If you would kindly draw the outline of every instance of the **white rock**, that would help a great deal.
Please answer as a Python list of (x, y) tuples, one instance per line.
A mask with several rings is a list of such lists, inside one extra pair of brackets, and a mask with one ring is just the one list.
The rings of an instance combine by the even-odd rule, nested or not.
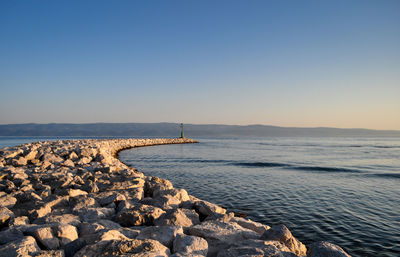
[(89, 194), (85, 191), (78, 189), (69, 189), (68, 192), (69, 196), (74, 197), (84, 195), (85, 195)]
[(200, 237), (194, 236), (190, 236), (182, 234), (178, 234), (175, 239), (173, 243), (173, 252), (191, 256), (194, 255), (198, 255), (207, 256), (208, 248), (208, 244), (206, 240)]
[(261, 237), (262, 240), (274, 240), (278, 241), (287, 246), (290, 250), (292, 252), (297, 255), (301, 256), (305, 256), (307, 250), (304, 244), (303, 244), (292, 235), (288, 228), (284, 225), (277, 225), (272, 227), (268, 230), (264, 232), (264, 233)]
[(77, 239), (78, 237), (78, 232), (76, 227), (71, 225), (65, 224), (61, 224), (55, 227), (57, 235), (58, 239), (59, 238), (61, 246), (63, 246)]
[(149, 226), (151, 227), (147, 227), (143, 228), (137, 238), (138, 239), (152, 239), (158, 241), (169, 248), (171, 248), (176, 235), (181, 234), (183, 234), (183, 230), (182, 227), (178, 226)]
[(129, 240), (129, 238), (127, 237), (119, 231), (117, 230), (108, 230), (101, 235), (100, 240), (100, 241), (113, 240)]
[(266, 225), (253, 221), (249, 219), (245, 219), (240, 217), (234, 217), (229, 221), (235, 222), (238, 224), (243, 227), (254, 231), (261, 235), (267, 230), (270, 229), (270, 226)]
[(320, 241), (322, 242), (317, 242), (310, 245), (307, 253), (307, 257), (350, 257), (350, 255), (345, 252), (342, 248), (338, 246), (328, 242)]
[(188, 231), (190, 235), (197, 236), (201, 237), (206, 239), (209, 245), (209, 254), (212, 255), (216, 254), (220, 249), (226, 249), (238, 242), (248, 239), (257, 239), (261, 236), (259, 234), (251, 230), (242, 227), (236, 223), (227, 223), (215, 220), (210, 221), (205, 221), (201, 224), (190, 227)]
[(35, 239), (30, 236), (28, 236), (21, 239), (14, 241), (10, 242), (10, 243), (3, 245), (0, 246), (0, 252), (2, 256), (13, 257), (30, 256), (30, 255), (40, 251), (41, 250), (38, 246)]
[(33, 236), (44, 246), (48, 249), (51, 250), (55, 250), (59, 248), (60, 244), (59, 240), (54, 235), (51, 227), (41, 227), (43, 228), (39, 228), (33, 232)]
[(74, 257), (86, 257), (109, 256), (116, 256), (120, 255), (124, 256), (151, 257), (168, 257), (170, 254), (170, 250), (166, 247), (160, 243), (154, 240), (146, 239), (148, 240), (113, 240), (101, 241), (97, 243), (92, 245), (88, 245), (84, 247), (75, 254)]

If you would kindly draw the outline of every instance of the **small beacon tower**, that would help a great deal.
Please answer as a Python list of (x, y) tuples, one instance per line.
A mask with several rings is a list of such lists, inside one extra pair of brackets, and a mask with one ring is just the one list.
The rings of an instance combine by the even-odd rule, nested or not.
[(181, 138), (184, 138), (184, 132), (183, 127), (183, 123), (180, 124), (181, 130)]

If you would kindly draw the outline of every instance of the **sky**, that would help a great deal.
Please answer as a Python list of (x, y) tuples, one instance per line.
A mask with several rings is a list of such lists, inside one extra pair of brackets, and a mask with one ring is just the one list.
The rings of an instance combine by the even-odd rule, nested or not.
[(235, 1), (160, 1), (87, 1), (23, 1), (2, 0), (0, 4), (0, 124), (27, 123), (156, 122), (179, 122), (199, 124), (259, 124), (298, 127), (326, 127), (388, 129), (400, 130), (400, 1), (381, 0), (281, 1)]

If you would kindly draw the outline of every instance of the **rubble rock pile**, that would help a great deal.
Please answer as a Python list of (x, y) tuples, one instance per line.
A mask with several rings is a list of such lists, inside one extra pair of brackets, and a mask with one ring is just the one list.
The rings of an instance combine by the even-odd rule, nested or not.
[(340, 247), (326, 242), (314, 243), (308, 248), (294, 237), (284, 225), (270, 227), (235, 215), (214, 204), (189, 195), (186, 190), (174, 188), (171, 182), (161, 178), (147, 176), (125, 165), (116, 158), (118, 151), (129, 148), (152, 145), (186, 143), (195, 143), (196, 141), (184, 138), (177, 139), (121, 139), (99, 140), (70, 140), (38, 142), (0, 149), (0, 256), (64, 256), (68, 257), (111, 256), (217, 256), (221, 257), (254, 256), (284, 256), (288, 257), (301, 256), (349, 256)]

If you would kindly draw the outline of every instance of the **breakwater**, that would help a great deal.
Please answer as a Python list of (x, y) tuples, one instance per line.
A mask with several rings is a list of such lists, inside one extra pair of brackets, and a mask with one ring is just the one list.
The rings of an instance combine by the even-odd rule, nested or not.
[(196, 143), (190, 139), (113, 139), (111, 140), (73, 140), (38, 142), (0, 149), (0, 158), (0, 252), (9, 256), (97, 256), (101, 255), (116, 256), (284, 256), (348, 256), (340, 247), (324, 242), (319, 242), (306, 246), (296, 239), (284, 225), (272, 227), (239, 217), (214, 204), (189, 195), (186, 190), (174, 188), (170, 181), (160, 178), (147, 176), (127, 166), (116, 158), (118, 151), (129, 148), (163, 144)]

